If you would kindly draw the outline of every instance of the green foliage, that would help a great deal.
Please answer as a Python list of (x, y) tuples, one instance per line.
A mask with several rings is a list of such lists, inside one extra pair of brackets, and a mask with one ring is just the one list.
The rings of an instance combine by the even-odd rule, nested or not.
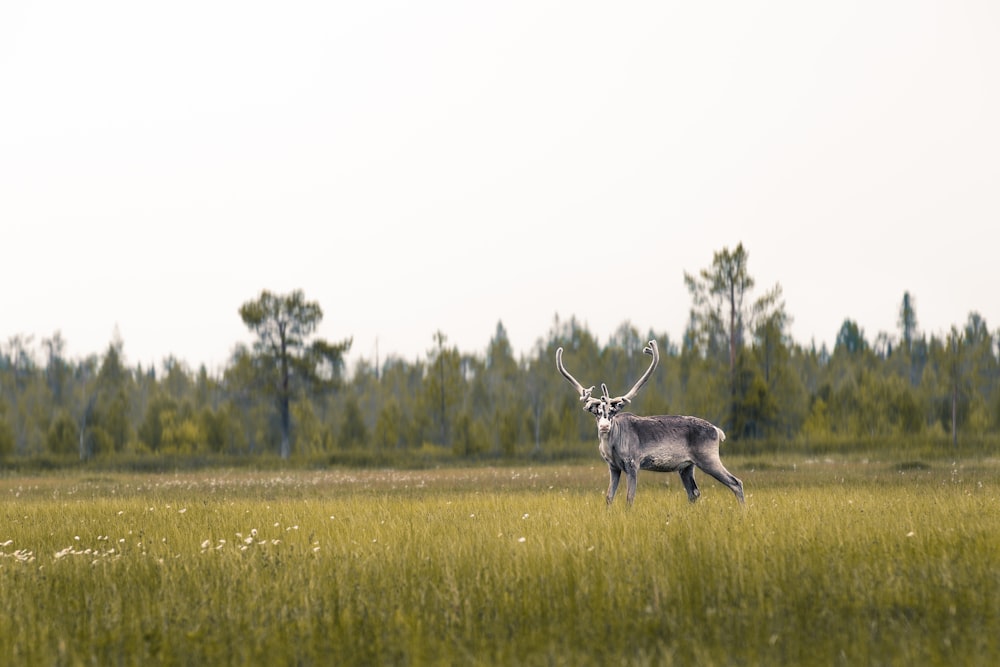
[(465, 458), (479, 456), (487, 452), (487, 445), (489, 438), (484, 425), (481, 421), (473, 420), (469, 412), (463, 412), (456, 418), (454, 439), (452, 450), (454, 455), (461, 458)]
[(368, 430), (365, 424), (356, 397), (349, 395), (339, 403), (343, 411), (343, 418), (338, 437), (339, 446), (346, 449), (363, 447), (369, 442)]
[(901, 342), (905, 351), (912, 352), (913, 343), (916, 336), (917, 328), (917, 319), (914, 301), (908, 291), (904, 293), (899, 313), (898, 324), (901, 335)]
[(403, 416), (398, 399), (394, 396), (389, 396), (379, 411), (375, 428), (375, 446), (381, 449), (394, 449), (400, 446), (402, 442), (401, 431), (403, 424)]
[[(595, 459), (595, 423), (554, 367), (555, 349), (564, 347), (566, 364), (585, 386), (606, 383), (613, 394), (624, 393), (649, 365), (640, 349), (653, 338), (662, 352), (660, 366), (628, 409), (638, 414), (694, 414), (719, 424), (739, 451), (847, 452), (925, 447), (947, 452), (995, 452), (1000, 444), (1000, 338), (975, 311), (943, 336), (918, 331), (914, 297), (906, 293), (899, 314), (900, 338), (879, 331), (871, 344), (856, 321), (844, 319), (833, 350), (799, 345), (788, 334), (791, 317), (785, 310), (779, 286), (754, 299), (746, 249), (718, 252), (713, 265), (688, 280), (695, 308), (680, 344), (655, 329), (642, 333), (626, 320), (602, 343), (577, 318), (556, 318), (528, 355), (516, 356), (504, 325), (498, 321), (482, 354), (462, 353), (438, 330), (424, 359), (360, 359), (350, 373), (342, 365), (350, 340), (335, 345), (313, 337), (323, 311), (299, 291), (283, 296), (265, 292), (239, 310), (256, 339), (252, 348), (238, 344), (228, 364), (216, 375), (167, 355), (159, 367), (129, 366), (123, 342), (116, 336), (102, 354), (74, 360), (64, 358), (65, 343), (58, 331), (34, 350), (31, 336), (15, 336), (0, 346), (0, 454), (8, 466), (40, 461), (106, 465), (140, 458), (203, 461), (229, 456), (230, 463), (291, 455), (293, 439), (297, 461), (329, 460), (404, 465), (490, 459), (562, 460), (577, 457)], [(730, 366), (730, 343), (735, 341), (735, 365)]]
[(191, 454), (197, 452), (205, 441), (205, 437), (201, 430), (198, 420), (187, 410), (181, 412), (167, 412), (162, 415), (163, 451), (171, 453)]
[[(727, 351), (729, 400), (727, 414), (722, 423), (736, 436), (758, 437), (776, 429), (778, 412), (770, 384), (771, 363), (780, 364), (785, 340), (785, 331), (791, 319), (785, 312), (780, 284), (754, 301), (749, 302), (755, 282), (748, 270), (749, 254), (740, 243), (734, 252), (726, 248), (714, 254), (712, 267), (695, 276), (685, 272), (684, 279), (692, 298), (691, 322), (687, 335), (691, 352), (697, 350), (701, 357), (721, 358), (722, 349)], [(763, 378), (757, 378), (757, 368), (749, 368), (745, 362), (747, 342), (753, 336), (754, 352), (760, 363)]]
[(132, 377), (125, 365), (122, 356), (123, 342), (115, 339), (109, 346), (100, 367), (96, 382), (96, 403), (91, 422), (93, 431), (94, 453), (106, 455), (123, 451), (130, 439), (132, 430), (129, 401)]
[(837, 335), (835, 343), (835, 352), (839, 351), (843, 351), (849, 354), (860, 354), (867, 350), (869, 346), (864, 336), (863, 330), (859, 327), (857, 323), (849, 319), (845, 319)]
[(213, 410), (205, 406), (198, 414), (199, 424), (205, 448), (214, 453), (222, 453), (230, 440), (230, 434), (232, 427), (229, 411), (225, 409)]
[(163, 430), (167, 415), (177, 413), (177, 404), (173, 399), (165, 395), (158, 395), (149, 402), (144, 418), (138, 429), (138, 436), (142, 444), (154, 451), (160, 450), (164, 443)]
[(773, 431), (779, 412), (779, 407), (762, 375), (755, 369), (742, 367), (738, 375), (737, 398), (735, 405), (733, 434), (751, 438), (760, 437)]
[(350, 349), (350, 339), (334, 345), (322, 339), (308, 340), (324, 316), (318, 303), (306, 301), (303, 291), (297, 290), (288, 295), (276, 295), (264, 289), (257, 299), (243, 304), (238, 311), (245, 325), (258, 336), (254, 344), (254, 359), (248, 367), (263, 376), (262, 386), (274, 395), (279, 414), (281, 438), (280, 457), (287, 459), (291, 453), (291, 403), (293, 395), (305, 388), (311, 389), (336, 386), (343, 370), (343, 355)]
[(445, 347), (447, 337), (439, 330), (434, 337), (436, 347), (429, 352), (428, 367), (420, 404), (423, 413), (430, 416), (432, 433), (435, 442), (442, 446), (450, 446), (452, 435), (452, 421), (461, 397), (461, 389), (463, 381), (461, 370), (461, 357), (456, 347)]
[(58, 456), (75, 454), (78, 450), (79, 436), (77, 423), (66, 410), (61, 410), (51, 424), (46, 435), (46, 447), (49, 452)]
[(14, 453), (15, 445), (13, 430), (0, 412), (0, 459), (6, 458), (10, 456)]

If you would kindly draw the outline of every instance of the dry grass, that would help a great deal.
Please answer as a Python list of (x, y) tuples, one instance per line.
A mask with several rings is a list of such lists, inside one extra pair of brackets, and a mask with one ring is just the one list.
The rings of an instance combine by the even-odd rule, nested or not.
[(419, 471), (211, 472), (176, 475), (69, 475), (0, 479), (3, 519), (0, 532), (0, 654), (7, 664), (989, 664), (1000, 662), (1000, 569), (1000, 464), (784, 460), (778, 465), (731, 456), (726, 463), (746, 484), (749, 504), (742, 510), (724, 487), (701, 476), (703, 499), (691, 507), (676, 476), (641, 474), (636, 506), (603, 506), (606, 474), (600, 465)]

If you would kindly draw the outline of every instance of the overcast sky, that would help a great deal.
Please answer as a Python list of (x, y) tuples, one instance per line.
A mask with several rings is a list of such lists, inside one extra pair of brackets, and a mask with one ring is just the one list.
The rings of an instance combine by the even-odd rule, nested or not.
[(331, 340), (354, 337), (350, 360), (395, 354), (411, 361), (424, 357), (439, 329), (463, 352), (483, 352), (501, 320), (517, 353), (528, 354), (559, 317), (578, 317), (602, 343), (625, 321), (681, 338), (691, 305), (682, 276), (710, 266), (714, 252), (744, 243), (759, 293), (779, 282), (798, 343), (832, 344), (844, 318), (855, 319), (871, 341), (880, 330), (895, 335), (903, 291), (913, 294), (920, 331), (940, 335), (978, 310), (993, 331), (1000, 325), (1000, 4), (989, 0), (786, 2), (275, 2), (8, 0), (0, 6), (0, 346), (19, 333), (41, 339), (61, 330), (70, 358), (104, 352), (118, 327), (128, 363), (159, 364), (167, 355), (220, 370), (236, 343), (251, 341), (237, 308), (266, 289), (280, 293), (299, 288), (326, 313), (319, 334)]

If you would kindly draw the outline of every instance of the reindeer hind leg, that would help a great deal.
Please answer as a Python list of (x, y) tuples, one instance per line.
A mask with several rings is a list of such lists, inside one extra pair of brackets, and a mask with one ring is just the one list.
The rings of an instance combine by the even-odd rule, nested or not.
[(689, 464), (679, 470), (679, 475), (689, 498), (689, 502), (694, 503), (700, 495), (700, 493), (694, 477), (694, 472), (695, 468), (693, 464)]
[(731, 490), (741, 504), (745, 503), (744, 491), (742, 481), (730, 473), (723, 465), (720, 460), (716, 459), (699, 466), (704, 472), (710, 475)]

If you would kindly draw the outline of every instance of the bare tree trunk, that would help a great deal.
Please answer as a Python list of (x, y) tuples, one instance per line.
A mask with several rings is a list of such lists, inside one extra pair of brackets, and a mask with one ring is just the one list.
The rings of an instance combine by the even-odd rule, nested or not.
[(289, 398), (287, 393), (283, 393), (280, 399), (280, 404), (279, 408), (281, 421), (281, 435), (280, 456), (283, 460), (287, 460), (290, 456), (291, 447), (290, 438), (290, 413)]
[(534, 454), (541, 454), (541, 449), (540, 439), (541, 413), (542, 411), (540, 402), (536, 400), (534, 408), (535, 417), (534, 424)]
[(83, 413), (80, 426), (79, 437), (79, 456), (81, 461), (85, 461), (90, 458), (90, 453), (86, 438), (87, 425), (93, 411), (96, 401), (96, 396), (91, 396), (88, 401)]
[(953, 385), (952, 398), (952, 433), (953, 449), (957, 449), (957, 412), (958, 390), (957, 383)]
[(738, 395), (737, 386), (736, 361), (737, 337), (736, 325), (737, 321), (735, 278), (732, 278), (729, 283), (729, 300), (730, 306), (729, 339), (730, 383), (730, 419), (734, 428), (736, 424), (738, 415), (737, 400)]
[(290, 457), (291, 446), (290, 439), (290, 395), (289, 360), (284, 328), (282, 327), (280, 334), (280, 345), (281, 383), (279, 391), (279, 409), (281, 424), (281, 436), (280, 455), (281, 459), (286, 460)]
[(736, 361), (736, 349), (737, 345), (736, 328), (736, 312), (735, 289), (735, 284), (731, 281), (729, 298), (730, 306), (729, 333), (729, 351), (730, 369), (731, 385), (735, 395)]

